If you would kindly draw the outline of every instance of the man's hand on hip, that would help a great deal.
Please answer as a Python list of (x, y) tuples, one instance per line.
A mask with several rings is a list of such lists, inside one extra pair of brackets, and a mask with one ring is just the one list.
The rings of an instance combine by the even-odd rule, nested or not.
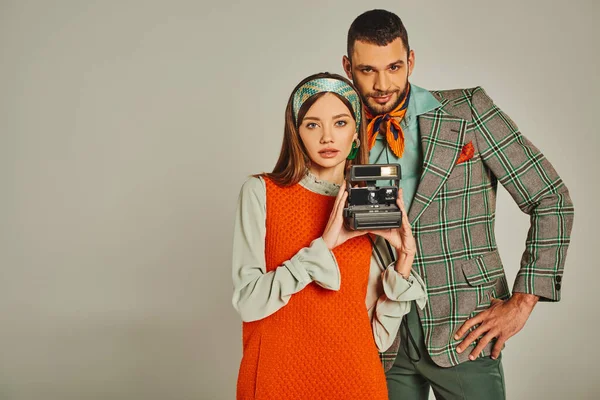
[(466, 321), (458, 330), (455, 335), (456, 340), (460, 339), (471, 328), (478, 325), (457, 347), (457, 352), (460, 353), (476, 340), (481, 337), (477, 345), (471, 353), (468, 359), (473, 360), (477, 358), (479, 354), (492, 339), (497, 339), (492, 351), (491, 357), (495, 359), (499, 356), (502, 348), (505, 342), (521, 330), (524, 326), (535, 305), (540, 298), (536, 295), (521, 293), (515, 293), (507, 300), (493, 299), (489, 308), (476, 316)]

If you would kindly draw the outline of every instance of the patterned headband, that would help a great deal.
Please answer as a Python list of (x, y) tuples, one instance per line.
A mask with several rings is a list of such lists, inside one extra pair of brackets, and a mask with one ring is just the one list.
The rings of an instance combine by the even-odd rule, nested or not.
[(315, 94), (323, 92), (330, 92), (338, 94), (348, 100), (352, 107), (356, 118), (356, 131), (359, 131), (361, 120), (361, 104), (358, 95), (352, 87), (342, 80), (331, 78), (319, 78), (307, 82), (295, 91), (293, 98), (293, 112), (296, 123), (298, 126), (298, 114), (300, 109), (305, 102), (307, 100)]

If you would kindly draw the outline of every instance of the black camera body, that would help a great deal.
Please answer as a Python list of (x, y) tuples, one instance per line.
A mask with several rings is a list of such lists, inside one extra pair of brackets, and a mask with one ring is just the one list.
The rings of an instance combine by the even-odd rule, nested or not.
[[(345, 225), (352, 230), (381, 229), (400, 228), (402, 220), (402, 213), (396, 203), (401, 176), (400, 164), (372, 164), (370, 165), (354, 165), (348, 170), (346, 178), (348, 196), (344, 211)], [(376, 186), (377, 180), (391, 180), (396, 186)], [(360, 182), (364, 182), (364, 186), (353, 187)]]

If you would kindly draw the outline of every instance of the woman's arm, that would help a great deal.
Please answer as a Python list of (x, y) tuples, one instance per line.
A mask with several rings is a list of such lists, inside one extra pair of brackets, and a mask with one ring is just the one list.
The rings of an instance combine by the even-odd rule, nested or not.
[[(390, 347), (396, 336), (403, 316), (410, 311), (411, 304), (414, 300), (421, 309), (425, 306), (427, 296), (424, 281), (411, 269), (416, 251), (416, 244), (403, 201), (402, 188), (398, 192), (397, 204), (402, 212), (402, 222), (400, 228), (384, 230), (374, 232), (381, 236), (378, 241), (382, 243), (384, 238), (389, 241), (390, 245), (395, 251), (395, 262), (390, 262), (381, 274), (382, 288), (382, 294), (378, 297), (372, 319), (372, 326), (377, 346), (382, 353)], [(379, 246), (380, 249), (388, 246)]]
[(260, 178), (250, 178), (241, 189), (236, 212), (233, 242), (232, 276), (234, 285), (233, 305), (245, 322), (255, 321), (269, 316), (287, 304), (292, 295), (301, 290), (312, 281), (327, 289), (340, 290), (340, 271), (333, 254), (327, 247), (322, 238), (315, 239), (308, 247), (302, 249), (295, 255), (274, 270), (267, 272), (265, 263), (266, 209), (266, 189), (264, 181)]
[(381, 277), (383, 284), (383, 294), (379, 297), (375, 306), (375, 311), (372, 320), (372, 327), (376, 344), (380, 352), (387, 350), (393, 342), (398, 332), (403, 316), (411, 311), (411, 302), (415, 300), (418, 307), (422, 309), (425, 305), (427, 300), (427, 296), (424, 283), (420, 276), (413, 271), (408, 279), (406, 279), (396, 271), (392, 263), (383, 273)]
[[(420, 309), (425, 306), (427, 298), (425, 284), (419, 275), (412, 271), (407, 279), (396, 270), (396, 265), (387, 255), (387, 250), (382, 238), (378, 238), (375, 242), (388, 266), (381, 264), (374, 252), (371, 258), (371, 269), (367, 294), (367, 308), (371, 319), (374, 338), (379, 351), (386, 351), (394, 341), (401, 323), (403, 316), (411, 311), (411, 302), (415, 300)], [(385, 268), (383, 272), (380, 271)]]

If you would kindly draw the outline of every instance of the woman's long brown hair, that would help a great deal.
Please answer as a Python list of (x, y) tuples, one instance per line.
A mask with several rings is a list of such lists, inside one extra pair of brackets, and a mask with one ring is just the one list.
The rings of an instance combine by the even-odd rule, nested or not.
[[(292, 106), (294, 93), (303, 85), (307, 82), (316, 79), (326, 78), (337, 79), (345, 82), (358, 93), (356, 89), (349, 80), (337, 74), (325, 73), (319, 73), (308, 77), (301, 81), (293, 90), (288, 101), (285, 113), (285, 119), (284, 136), (279, 158), (272, 172), (262, 174), (281, 186), (290, 186), (299, 182), (304, 176), (311, 163), (310, 159), (300, 137), (298, 128), (302, 122), (307, 112), (314, 103), (327, 92), (323, 92), (313, 95), (303, 104), (298, 113), (298, 121), (294, 120)], [(367, 164), (369, 151), (367, 147), (366, 126), (363, 116), (358, 132), (358, 136), (361, 144), (356, 157), (353, 161), (348, 160), (346, 163), (346, 168), (353, 164)], [(345, 98), (335, 93), (334, 94), (346, 105), (355, 121), (357, 117), (349, 101)], [(362, 101), (360, 111), (362, 114)]]

